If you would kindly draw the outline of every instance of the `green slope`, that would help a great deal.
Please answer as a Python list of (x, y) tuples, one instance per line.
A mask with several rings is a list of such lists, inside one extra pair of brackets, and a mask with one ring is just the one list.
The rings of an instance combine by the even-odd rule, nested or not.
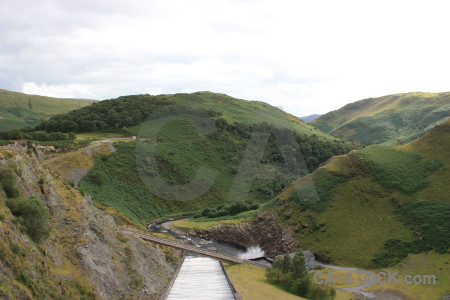
[(85, 107), (67, 114), (59, 115), (40, 125), (39, 129), (45, 129), (51, 131), (68, 131), (85, 132), (103, 130), (124, 130), (135, 134), (138, 133), (140, 124), (153, 114), (168, 105), (184, 105), (194, 110), (199, 109), (208, 113), (215, 119), (221, 118), (232, 124), (236, 122), (247, 125), (258, 124), (264, 122), (271, 124), (279, 128), (285, 128), (293, 130), (298, 133), (310, 135), (314, 134), (324, 139), (334, 139), (329, 135), (325, 134), (311, 125), (306, 124), (294, 116), (262, 102), (241, 100), (222, 94), (207, 92), (198, 92), (190, 94), (158, 95), (160, 96), (142, 95), (125, 96), (114, 99), (98, 102), (93, 106)]
[(238, 99), (222, 94), (207, 92), (199, 92), (191, 94), (178, 94), (173, 96), (175, 100), (188, 105), (198, 108), (215, 110), (221, 113), (223, 118), (232, 123), (236, 121), (247, 124), (254, 124), (266, 122), (280, 128), (286, 128), (294, 130), (299, 133), (310, 135), (314, 134), (324, 138), (330, 138), (330, 135), (325, 135), (314, 127), (307, 124), (300, 120), (296, 117), (266, 103), (259, 101), (249, 101)]
[[(448, 179), (450, 175), (450, 155), (448, 149), (450, 145), (450, 121), (445, 121), (420, 138), (408, 144), (398, 147), (373, 146), (333, 158), (309, 176), (301, 178), (287, 188), (276, 198), (278, 204), (274, 209), (284, 223), (292, 228), (302, 248), (313, 250), (321, 259), (331, 261), (338, 264), (371, 268), (396, 264), (406, 257), (407, 253), (419, 253), (433, 249), (450, 258), (448, 250), (450, 243), (450, 199), (448, 195)], [(321, 201), (307, 201), (312, 187), (317, 190)]]
[(347, 105), (337, 110), (330, 112), (311, 122), (314, 126), (327, 133), (350, 140), (359, 142), (366, 145), (377, 144), (395, 145), (403, 144), (419, 137), (444, 120), (450, 117), (450, 93), (423, 93), (418, 92), (414, 93), (399, 94), (361, 100)]
[[(201, 210), (206, 207), (214, 207), (246, 198), (261, 203), (269, 201), (294, 179), (309, 172), (333, 156), (345, 153), (356, 148), (356, 144), (338, 140), (323, 133), (319, 137), (318, 132), (292, 116), (266, 104), (234, 99), (224, 95), (208, 93), (156, 96), (142, 95), (121, 97), (115, 100), (103, 101), (64, 115), (54, 117), (41, 125), (46, 129), (64, 130), (66, 125), (80, 131), (93, 128), (107, 130), (128, 130), (141, 136), (140, 141), (115, 144), (118, 152), (97, 158), (93, 167), (80, 183), (80, 189), (92, 195), (94, 200), (115, 208), (137, 222), (142, 222), (170, 214)], [(201, 166), (213, 170), (216, 174), (207, 176), (204, 181), (212, 180), (210, 189), (186, 201), (169, 200), (154, 190), (155, 183), (144, 184), (140, 175), (152, 179), (159, 175), (169, 186), (169, 190), (176, 190), (178, 185), (192, 182)], [(201, 135), (190, 122), (185, 120), (186, 116), (194, 116), (202, 124), (211, 124), (214, 130)], [(266, 141), (262, 136), (254, 140), (257, 146), (254, 150), (249, 144), (254, 132), (268, 133)], [(141, 156), (139, 150), (153, 148), (152, 156)], [(155, 136), (146, 136), (144, 128), (158, 130)], [(142, 123), (150, 115), (150, 120)], [(177, 195), (185, 195), (181, 190)], [(175, 118), (170, 122), (165, 122), (171, 118)]]
[(13, 129), (19, 129), (28, 126), (35, 126), (44, 120), (52, 116), (74, 110), (93, 103), (95, 100), (57, 98), (31, 95), (0, 89), (0, 131), (3, 131)]

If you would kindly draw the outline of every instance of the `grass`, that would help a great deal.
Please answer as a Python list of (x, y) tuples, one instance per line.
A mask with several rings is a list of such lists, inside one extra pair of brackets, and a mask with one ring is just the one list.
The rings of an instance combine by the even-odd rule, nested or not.
[(384, 251), (380, 253), (375, 257), (374, 262), (383, 267), (394, 265), (399, 262), (410, 253), (419, 253), (428, 251), (432, 249), (441, 254), (446, 253), (450, 253), (448, 250), (450, 246), (450, 222), (448, 222), (450, 215), (450, 204), (431, 201), (417, 201), (408, 203), (398, 210), (396, 212), (403, 223), (411, 229), (418, 238), (410, 241), (390, 239), (385, 243)]
[(186, 220), (184, 219), (182, 220), (178, 220), (173, 222), (172, 224), (176, 227), (181, 229), (194, 230), (205, 230), (216, 225), (221, 224), (233, 224), (233, 225), (241, 223), (249, 219), (233, 219), (229, 220), (209, 221), (204, 221), (200, 222), (195, 219), (190, 219)]
[(7, 131), (13, 129), (19, 129), (32, 124), (29, 124), (24, 121), (20, 120), (10, 119), (0, 119), (0, 131)]
[(10, 144), (10, 141), (6, 140), (1, 140), (0, 138), (0, 146), (2, 146)]
[(4, 131), (14, 129), (19, 129), (28, 126), (36, 126), (42, 121), (54, 115), (67, 112), (72, 110), (77, 109), (95, 102), (94, 100), (70, 99), (56, 98), (24, 94), (0, 89), (0, 131)]
[[(271, 161), (276, 154), (276, 143), (268, 143), (266, 162), (262, 163), (267, 173), (271, 172), (268, 179), (256, 179), (250, 174), (240, 181), (238, 186), (233, 185), (249, 141), (249, 128), (243, 125), (239, 127), (227, 123), (217, 127), (217, 131), (209, 135), (199, 135), (192, 123), (180, 119), (166, 124), (164, 119), (155, 119), (150, 129), (158, 128), (158, 135), (135, 143), (116, 143), (117, 152), (97, 159), (93, 167), (81, 182), (80, 189), (92, 195), (94, 200), (117, 209), (134, 221), (144, 223), (150, 220), (173, 214), (180, 214), (190, 211), (197, 212), (207, 207), (211, 208), (216, 207), (228, 201), (239, 201), (252, 200), (260, 204), (271, 200), (272, 196), (282, 190), (286, 184), (301, 174), (308, 172), (303, 164), (301, 169), (289, 165)], [(203, 192), (185, 201), (168, 197), (157, 192), (155, 179), (157, 174), (171, 191), (177, 191), (178, 186), (192, 181), (201, 167), (214, 171), (215, 175), (209, 175), (204, 179), (211, 185)], [(315, 154), (305, 152), (304, 160), (313, 159), (317, 161), (313, 166), (329, 158), (335, 150), (346, 151), (347, 144), (335, 141), (329, 142), (310, 137), (304, 144), (310, 145)], [(228, 199), (232, 185), (234, 195)], [(255, 213), (249, 211), (247, 217)], [(298, 159), (299, 152), (294, 154)], [(176, 195), (184, 195), (183, 191)]]
[(291, 129), (299, 133), (309, 135), (314, 134), (328, 140), (330, 137), (312, 126), (308, 125), (301, 121), (296, 117), (285, 112), (266, 103), (257, 101), (247, 101), (230, 97), (226, 95), (208, 92), (198, 92), (191, 94), (177, 94), (172, 96), (174, 100), (193, 107), (209, 110), (214, 110), (220, 112), (222, 117), (232, 122), (242, 122), (248, 124), (254, 124), (266, 122), (280, 128), (286, 128)]
[(358, 152), (360, 153), (375, 179), (387, 188), (395, 190), (409, 194), (414, 193), (424, 188), (429, 184), (427, 176), (430, 172), (434, 171), (433, 168), (429, 169), (426, 164), (422, 163), (422, 157), (417, 154), (386, 147), (373, 146), (360, 151)]
[(370, 287), (370, 290), (377, 291), (392, 291), (401, 295), (403, 295), (409, 299), (419, 300), (438, 299), (445, 295), (450, 294), (450, 288), (448, 284), (448, 278), (450, 278), (450, 254), (439, 254), (431, 250), (430, 252), (410, 255), (399, 265), (394, 267), (374, 270), (375, 273), (382, 272), (399, 272), (398, 277), (400, 279), (404, 278), (405, 275), (435, 275), (437, 279), (435, 284), (426, 284), (410, 285), (390, 283), (383, 284), (379, 283)]
[(99, 140), (115, 138), (131, 138), (130, 134), (126, 133), (116, 132), (87, 132), (83, 133), (77, 133), (76, 136), (76, 140)]
[[(277, 198), (278, 205), (273, 208), (281, 220), (294, 231), (294, 235), (304, 249), (311, 249), (322, 261), (330, 261), (339, 265), (360, 267), (369, 269), (378, 267), (371, 259), (385, 250), (384, 243), (390, 240), (390, 253), (396, 253), (394, 264), (410, 253), (435, 248), (441, 251), (448, 249), (447, 233), (448, 229), (446, 225), (449, 215), (446, 208), (450, 202), (448, 196), (448, 185), (450, 157), (448, 150), (450, 143), (450, 121), (446, 121), (428, 134), (417, 140), (403, 146), (394, 148), (388, 147), (374, 146), (334, 158), (310, 175), (300, 179), (284, 190)], [(327, 180), (332, 185), (331, 176), (344, 177), (348, 179), (338, 184), (332, 189), (325, 209), (320, 211), (300, 205), (292, 196), (296, 187), (309, 184), (319, 172), (325, 172), (329, 176)]]
[(87, 140), (77, 140), (73, 141), (73, 140), (52, 141), (37, 141), (29, 140), (29, 142), (30, 142), (45, 146), (53, 146), (57, 148), (64, 148), (69, 151), (78, 149), (87, 145), (90, 142)]
[[(17, 107), (27, 109), (34, 113), (42, 113), (48, 115), (53, 115), (63, 113), (72, 110), (77, 109), (95, 102), (95, 100), (77, 99), (59, 98), (31, 95), (15, 92), (0, 89), (0, 108), (6, 109), (17, 108)], [(30, 102), (31, 104), (31, 110), (30, 107)]]
[(265, 270), (253, 266), (241, 264), (234, 265), (226, 265), (226, 270), (231, 281), (242, 298), (245, 299), (271, 300), (276, 299), (290, 300), (299, 299), (305, 299), (287, 292), (282, 289), (267, 282), (265, 274)]
[(311, 123), (325, 132), (354, 141), (358, 141), (366, 145), (377, 144), (394, 145), (403, 144), (419, 137), (444, 120), (448, 118), (450, 110), (450, 93), (410, 93), (406, 94), (399, 94), (361, 100), (347, 105), (337, 110), (324, 115), (312, 122)]
[(314, 211), (319, 212), (325, 210), (327, 206), (327, 203), (331, 198), (332, 193), (335, 188), (343, 184), (349, 180), (345, 177), (332, 175), (326, 172), (318, 171), (313, 174), (313, 181), (304, 181), (304, 184), (298, 186), (297, 191), (291, 194), (290, 200), (295, 202), (304, 208), (308, 208)]
[(387, 237), (412, 238), (412, 235), (407, 227), (402, 224), (393, 214), (394, 209), (390, 195), (383, 190), (376, 182), (368, 178), (353, 179), (335, 189), (333, 199), (327, 204), (327, 209), (322, 212), (316, 212), (308, 210), (303, 211), (295, 206), (291, 207), (291, 217), (285, 222), (298, 231), (294, 236), (301, 242), (303, 249), (310, 249), (323, 260), (331, 259), (335, 264), (347, 266), (357, 266), (369, 268), (374, 266), (371, 260), (375, 254), (382, 250), (384, 242)]

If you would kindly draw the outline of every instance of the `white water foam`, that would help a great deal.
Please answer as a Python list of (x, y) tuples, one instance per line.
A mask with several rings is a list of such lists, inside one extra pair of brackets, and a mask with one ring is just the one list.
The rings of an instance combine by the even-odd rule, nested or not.
[(244, 259), (250, 259), (263, 257), (265, 256), (265, 252), (261, 248), (259, 245), (255, 245), (248, 248), (247, 248), (246, 252), (239, 255), (239, 258)]

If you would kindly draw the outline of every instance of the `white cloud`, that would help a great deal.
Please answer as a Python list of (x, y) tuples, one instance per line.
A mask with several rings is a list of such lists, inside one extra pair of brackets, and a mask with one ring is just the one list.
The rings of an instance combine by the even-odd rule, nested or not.
[(450, 45), (447, 36), (450, 20), (446, 15), (450, 5), (445, 1), (307, 1), (287, 0), (243, 1), (171, 0), (135, 1), (107, 0), (89, 1), (49, 0), (39, 3), (20, 0), (0, 3), (0, 87), (53, 96), (105, 99), (125, 95), (149, 92), (153, 94), (208, 90), (246, 99), (266, 101), (296, 115), (323, 113), (359, 99), (392, 93), (422, 90), (434, 92), (450, 90), (448, 77)]
[(44, 83), (39, 85), (34, 82), (25, 82), (23, 85), (23, 92), (28, 94), (41, 95), (46, 95), (61, 98), (78, 98), (82, 99), (84, 98), (88, 99), (90, 98), (94, 98), (95, 93), (93, 92), (94, 88), (87, 85), (72, 83), (63, 84), (57, 85), (48, 85)]

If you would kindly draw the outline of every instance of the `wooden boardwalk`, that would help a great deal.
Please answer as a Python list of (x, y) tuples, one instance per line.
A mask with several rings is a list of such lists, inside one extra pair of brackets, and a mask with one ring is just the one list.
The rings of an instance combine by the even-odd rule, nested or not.
[(172, 285), (168, 289), (167, 293), (159, 299), (172, 300), (185, 299), (208, 300), (214, 299), (217, 300), (231, 300), (240, 299), (240, 298), (236, 291), (230, 282), (229, 282), (225, 271), (218, 260), (207, 257), (186, 257), (181, 266)]
[(141, 238), (143, 240), (164, 245), (183, 250), (209, 257), (232, 263), (247, 264), (265, 269), (269, 268), (266, 265), (256, 262), (249, 260), (243, 259), (233, 256), (198, 247), (182, 243), (178, 241), (162, 238), (152, 235), (142, 233), (134, 230), (128, 229), (122, 229), (122, 232), (128, 234), (132, 234), (137, 237)]

